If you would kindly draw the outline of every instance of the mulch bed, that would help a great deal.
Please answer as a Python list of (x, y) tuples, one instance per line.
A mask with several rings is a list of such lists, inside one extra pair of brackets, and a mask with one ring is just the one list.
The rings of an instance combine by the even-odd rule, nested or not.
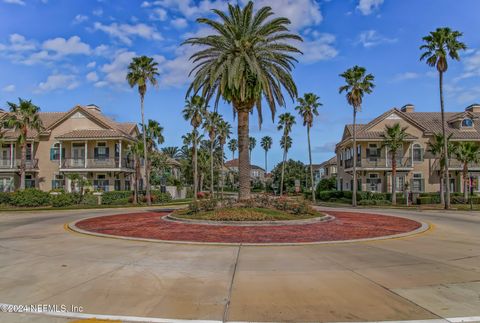
[(181, 222), (175, 222), (162, 219), (167, 213), (149, 212), (104, 216), (83, 220), (75, 224), (78, 228), (92, 232), (119, 236), (177, 241), (230, 243), (294, 243), (348, 240), (352, 239), (371, 238), (398, 234), (412, 231), (422, 226), (418, 222), (404, 218), (352, 212), (329, 211), (328, 213), (336, 217), (333, 221), (298, 225), (258, 226), (238, 226), (193, 224)]

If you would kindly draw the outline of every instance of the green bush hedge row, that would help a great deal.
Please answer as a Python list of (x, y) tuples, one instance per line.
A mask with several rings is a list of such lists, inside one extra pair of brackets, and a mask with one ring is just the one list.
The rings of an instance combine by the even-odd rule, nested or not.
[[(26, 189), (24, 190), (11, 193), (7, 192), (0, 192), (0, 204), (18, 207), (39, 207), (43, 206), (64, 207), (80, 204), (85, 205), (98, 205), (98, 197), (90, 193), (81, 196), (80, 194), (76, 193), (57, 192), (57, 194), (52, 194), (36, 189)], [(126, 205), (132, 202), (132, 196), (133, 192), (129, 191), (114, 191), (110, 192), (104, 192), (102, 196), (102, 205)], [(171, 197), (169, 193), (163, 193), (154, 189), (151, 193), (153, 203), (163, 203), (171, 201)], [(140, 201), (146, 200), (143, 195), (140, 195)]]

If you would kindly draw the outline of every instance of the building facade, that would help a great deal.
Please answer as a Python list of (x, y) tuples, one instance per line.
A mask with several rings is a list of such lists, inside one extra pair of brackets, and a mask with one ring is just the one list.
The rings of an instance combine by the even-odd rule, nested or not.
[[(266, 178), (265, 176), (266, 174), (264, 169), (256, 165), (251, 164), (253, 165), (250, 165), (250, 174), (251, 180), (255, 182), (255, 181), (259, 182), (264, 183)], [(229, 172), (234, 173), (238, 173), (238, 159), (234, 159), (232, 160), (226, 161), (224, 165), (228, 170)]]
[(314, 176), (314, 180), (315, 186), (323, 179), (328, 179), (334, 177), (336, 177), (337, 173), (337, 157), (335, 156), (330, 159), (320, 164), (316, 164), (312, 165)]
[[(383, 134), (387, 125), (392, 126), (397, 123), (406, 128), (407, 135), (406, 142), (396, 156), (397, 168), (397, 191), (403, 191), (407, 185), (409, 190), (413, 192), (440, 192), (440, 176), (439, 158), (429, 153), (428, 144), (432, 140), (434, 135), (442, 132), (441, 114), (437, 112), (415, 112), (415, 107), (409, 104), (399, 109), (393, 108), (366, 124), (357, 124), (357, 147), (353, 148), (353, 125), (346, 125), (341, 141), (336, 145), (337, 165), (338, 172), (337, 179), (337, 189), (342, 190), (352, 190), (353, 182), (353, 159), (356, 158), (359, 191), (390, 192), (392, 188), (391, 161), (391, 153), (383, 144)], [(475, 104), (466, 108), (464, 112), (456, 113), (445, 113), (445, 120), (447, 124), (447, 136), (451, 136), (451, 142), (471, 141), (480, 143), (480, 105)], [(449, 175), (451, 192), (463, 192), (462, 175), (463, 166), (453, 155), (450, 160)], [(469, 165), (470, 174), (473, 179), (474, 191), (480, 191), (480, 164), (476, 163)]]
[[(102, 114), (100, 108), (94, 105), (87, 106), (76, 106), (66, 112), (40, 112), (39, 116), (42, 121), (44, 129), (40, 134), (30, 130), (28, 137), (26, 171), (26, 186), (48, 191), (52, 189), (64, 189), (68, 191), (77, 189), (69, 178), (71, 174), (78, 174), (89, 181), (94, 190), (106, 191), (119, 190), (130, 190), (133, 184), (133, 159), (128, 152), (129, 145), (135, 142), (139, 132), (135, 123), (119, 123)], [(19, 170), (21, 150), (17, 143), (18, 133), (8, 129), (1, 129), (2, 138), (0, 158), (0, 191), (13, 191), (19, 187)], [(1, 112), (0, 119), (5, 118), (9, 112)]]

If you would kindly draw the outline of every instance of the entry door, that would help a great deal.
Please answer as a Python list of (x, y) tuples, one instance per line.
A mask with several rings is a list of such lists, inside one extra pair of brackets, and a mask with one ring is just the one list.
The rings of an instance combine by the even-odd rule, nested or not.
[(85, 148), (84, 144), (73, 144), (72, 151), (73, 160), (72, 161), (74, 167), (84, 167), (85, 165)]

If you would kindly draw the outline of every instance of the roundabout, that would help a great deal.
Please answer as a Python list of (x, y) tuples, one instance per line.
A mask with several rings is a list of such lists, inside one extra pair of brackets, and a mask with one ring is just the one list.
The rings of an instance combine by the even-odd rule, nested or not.
[(428, 230), (429, 226), (424, 223), (400, 217), (356, 212), (330, 211), (324, 216), (300, 220), (276, 221), (211, 221), (180, 218), (171, 215), (169, 211), (153, 211), (125, 214), (120, 214), (96, 217), (78, 220), (68, 225), (69, 229), (84, 234), (133, 240), (160, 242), (211, 244), (277, 245), (314, 244), (365, 241), (400, 237), (420, 233)]

